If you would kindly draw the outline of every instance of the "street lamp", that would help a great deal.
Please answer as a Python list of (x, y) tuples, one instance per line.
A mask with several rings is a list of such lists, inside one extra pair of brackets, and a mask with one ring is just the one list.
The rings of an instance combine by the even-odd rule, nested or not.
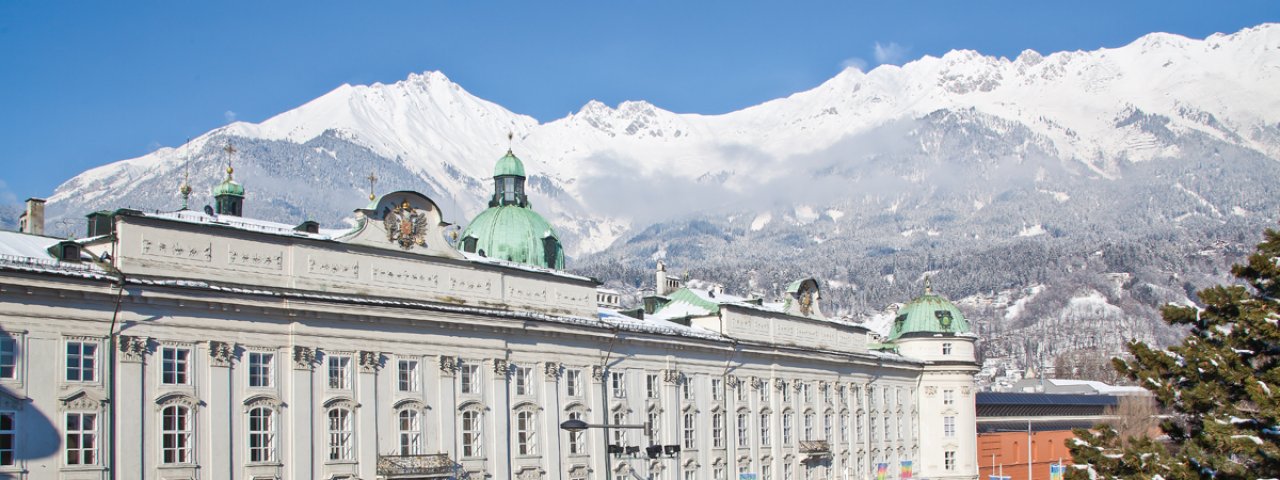
[[(653, 432), (651, 423), (647, 422), (642, 424), (591, 424), (579, 419), (569, 419), (560, 424), (561, 429), (571, 433), (578, 433), (591, 428), (601, 428), (606, 429), (605, 443), (607, 447), (609, 446), (608, 429), (642, 429), (647, 439), (650, 446), (654, 445), (652, 436)], [(610, 470), (608, 448), (606, 449), (606, 478), (612, 478), (612, 471)]]

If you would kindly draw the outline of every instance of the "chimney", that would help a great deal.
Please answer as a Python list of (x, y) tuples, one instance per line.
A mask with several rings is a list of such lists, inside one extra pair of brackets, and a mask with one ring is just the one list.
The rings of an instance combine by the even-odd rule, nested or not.
[(47, 200), (36, 198), (30, 198), (26, 200), (26, 211), (19, 217), (20, 231), (24, 233), (36, 235), (44, 235), (44, 205)]

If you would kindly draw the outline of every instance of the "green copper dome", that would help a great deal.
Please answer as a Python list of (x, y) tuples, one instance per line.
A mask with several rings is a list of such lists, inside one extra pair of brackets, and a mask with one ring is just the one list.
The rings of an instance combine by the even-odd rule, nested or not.
[(564, 269), (564, 256), (560, 241), (551, 225), (538, 213), (524, 206), (504, 205), (489, 208), (480, 213), (461, 234), (463, 251), (480, 254), (487, 257), (547, 268)]
[(553, 227), (540, 215), (531, 208), (524, 191), (525, 175), (522, 162), (509, 151), (496, 164), (494, 178), (494, 194), (489, 203), (489, 207), (474, 218), (461, 235), (460, 247), (463, 251), (489, 257), (529, 265), (557, 269), (564, 269), (564, 258), (563, 247)]
[(905, 335), (912, 334), (947, 334), (966, 333), (970, 331), (970, 327), (962, 312), (953, 304), (944, 298), (932, 293), (930, 282), (926, 279), (925, 294), (909, 302), (899, 310), (899, 314), (895, 319), (889, 337), (889, 341), (894, 341)]
[(240, 197), (244, 197), (245, 191), (244, 186), (233, 180), (232, 175), (233, 171), (229, 166), (227, 169), (227, 178), (213, 189), (213, 196), (230, 195)]
[(505, 176), (514, 176), (525, 177), (525, 171), (522, 161), (513, 154), (509, 149), (505, 156), (502, 157), (495, 166), (494, 177)]

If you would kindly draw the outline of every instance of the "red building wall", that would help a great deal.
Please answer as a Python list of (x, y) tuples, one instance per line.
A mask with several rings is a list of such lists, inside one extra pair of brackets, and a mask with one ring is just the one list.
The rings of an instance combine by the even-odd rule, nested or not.
[(1003, 471), (1003, 475), (1010, 476), (1014, 480), (1049, 480), (1049, 464), (1060, 462), (1070, 465), (1071, 457), (1065, 442), (1074, 437), (1070, 430), (1057, 430), (1055, 431), (1033, 432), (1031, 436), (1031, 476), (1028, 478), (1028, 433), (1022, 432), (979, 433), (977, 440), (979, 473), (980, 480), (986, 480), (989, 475)]

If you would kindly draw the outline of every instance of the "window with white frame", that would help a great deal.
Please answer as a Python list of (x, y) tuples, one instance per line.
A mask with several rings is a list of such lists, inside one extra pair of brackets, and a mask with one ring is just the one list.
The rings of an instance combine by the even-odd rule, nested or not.
[(713, 448), (724, 448), (724, 413), (716, 412), (712, 414), (712, 423), (711, 434), (713, 442)]
[(328, 384), (328, 388), (333, 389), (351, 389), (351, 357), (343, 355), (331, 355), (327, 357)]
[(185, 464), (192, 463), (193, 458), (192, 446), (194, 429), (191, 411), (188, 407), (180, 405), (170, 405), (163, 408), (161, 412), (161, 464)]
[(855, 419), (856, 425), (856, 431), (855, 442), (860, 441), (863, 437), (863, 422), (864, 416), (860, 415)]
[(397, 415), (397, 429), (399, 444), (399, 451), (400, 455), (414, 455), (423, 454), (424, 450), (422, 432), (422, 422), (421, 415), (417, 409), (411, 407), (400, 410)]
[(15, 338), (7, 335), (0, 334), (0, 379), (17, 379), (17, 364), (18, 354), (17, 349), (18, 343)]
[(661, 424), (660, 413), (656, 410), (652, 410), (648, 412), (648, 419), (647, 421), (653, 438), (661, 438), (659, 431), (660, 431)]
[(952, 352), (952, 344), (950, 343), (943, 343), (942, 346), (942, 355), (950, 355)]
[(882, 417), (883, 427), (883, 440), (887, 442), (891, 439), (891, 425), (889, 416)]
[(688, 377), (681, 385), (681, 395), (684, 401), (692, 401), (694, 397), (693, 392), (693, 377)]
[(531, 408), (527, 408), (517, 411), (515, 420), (516, 454), (523, 456), (534, 455), (537, 453), (536, 446), (536, 414)]
[(770, 400), (770, 391), (768, 384), (762, 384), (758, 387), (759, 401), (762, 406), (767, 405)]
[(94, 382), (97, 378), (96, 374), (98, 343), (94, 341), (68, 340), (66, 344), (66, 363), (65, 380), (69, 382)]
[(823, 419), (823, 439), (829, 441), (833, 440), (832, 436), (833, 424), (833, 416), (829, 413), (825, 413)]
[(272, 387), (272, 371), (274, 355), (272, 353), (258, 352), (248, 352), (248, 363), (249, 387)]
[(746, 448), (750, 446), (749, 431), (749, 414), (745, 412), (741, 412), (737, 414), (736, 422), (737, 444), (738, 448)]
[(807, 383), (800, 383), (801, 393), (801, 401), (807, 404), (811, 404), (813, 400), (811, 384), (806, 382)]
[[(627, 444), (626, 429), (614, 428), (616, 429), (609, 429), (613, 432), (614, 440), (614, 444), (621, 445)], [(618, 411), (613, 414), (613, 425), (619, 425), (626, 424), (628, 416), (625, 412)]]
[(17, 436), (16, 412), (10, 411), (0, 411), (0, 466), (12, 466), (16, 465), (16, 434)]
[(878, 441), (879, 439), (877, 436), (877, 423), (875, 417), (868, 418), (868, 441)]
[(98, 434), (97, 421), (98, 415), (94, 413), (71, 412), (65, 414), (65, 441), (64, 445), (66, 465), (70, 466), (93, 465), (98, 464)]
[(734, 384), (734, 389), (736, 400), (739, 404), (744, 404), (748, 401), (746, 389), (743, 381), (739, 381)]
[(867, 386), (866, 388), (867, 402), (871, 410), (877, 410), (878, 406), (878, 398), (876, 395), (876, 388), (873, 386)]
[(565, 375), (566, 395), (570, 397), (577, 397), (581, 395), (581, 375), (582, 371), (578, 369), (565, 369)]
[(840, 439), (844, 442), (852, 443), (854, 441), (849, 439), (849, 415), (846, 413), (841, 413), (840, 418)]
[(803, 433), (804, 435), (803, 440), (811, 440), (815, 439), (814, 434), (816, 419), (816, 415), (810, 412), (805, 414), (803, 418)]
[(527, 396), (533, 393), (532, 383), (533, 372), (531, 367), (515, 367), (513, 370), (513, 379), (515, 394), (521, 396)]
[(460, 388), (462, 394), (480, 394), (480, 365), (475, 363), (467, 362), (463, 362), (459, 368)]
[[(584, 432), (580, 431), (568, 432), (568, 447), (570, 455), (582, 454), (586, 453), (584, 441), (585, 437)], [(583, 420), (583, 413), (579, 411), (570, 411), (567, 416), (569, 420)]]
[(723, 397), (723, 380), (718, 378), (711, 378), (711, 397), (713, 401), (720, 401)]
[(951, 438), (955, 437), (955, 416), (944, 416), (944, 437)]
[(953, 405), (955, 401), (954, 390), (950, 389), (943, 389), (943, 405)]
[(789, 462), (783, 463), (783, 480), (794, 480), (794, 476), (793, 465)]
[(944, 469), (948, 471), (954, 471), (956, 466), (956, 451), (944, 451)]
[(626, 396), (625, 372), (610, 372), (611, 386), (612, 396), (615, 398), (625, 398)]
[(688, 450), (696, 449), (696, 439), (695, 435), (696, 429), (696, 415), (691, 412), (686, 412), (683, 417), (683, 449)]
[(761, 460), (760, 476), (760, 480), (772, 480), (772, 474), (773, 468), (768, 460)]
[(328, 423), (328, 444), (329, 450), (328, 461), (349, 461), (354, 460), (354, 429), (352, 411), (344, 407), (335, 407), (329, 409), (327, 413)]
[(903, 416), (899, 415), (895, 417), (895, 430), (897, 440), (902, 440), (904, 436), (903, 421)]
[(465, 458), (474, 458), (482, 456), (483, 447), (482, 440), (482, 413), (477, 409), (468, 409), (463, 411), (461, 415), (462, 449), (462, 456)]
[(784, 412), (782, 415), (782, 441), (783, 445), (792, 445), (794, 441), (793, 428), (794, 415), (790, 412)]
[(821, 390), (823, 404), (831, 404), (831, 393), (832, 387), (828, 386), (824, 386)]
[(397, 389), (401, 392), (416, 392), (420, 391), (420, 385), (419, 362), (415, 360), (404, 360), (402, 359), (397, 361)]
[(161, 383), (167, 385), (189, 385), (190, 359), (191, 350), (188, 348), (167, 346), (161, 348)]
[(791, 394), (790, 385), (784, 382), (781, 389), (781, 401), (785, 404), (789, 404), (791, 401)]
[(760, 419), (760, 442), (761, 446), (771, 446), (771, 414), (767, 413), (761, 413), (759, 417)]
[(249, 463), (270, 463), (276, 461), (276, 430), (275, 411), (267, 407), (255, 407), (248, 410), (248, 441)]
[(659, 398), (660, 384), (659, 376), (655, 374), (647, 374), (645, 383), (646, 393), (646, 398), (653, 399)]
[(684, 472), (684, 480), (696, 480), (696, 475), (697, 471), (694, 469), (686, 469)]
[(725, 475), (725, 468), (722, 466), (717, 466), (713, 468), (713, 480), (726, 480)]

